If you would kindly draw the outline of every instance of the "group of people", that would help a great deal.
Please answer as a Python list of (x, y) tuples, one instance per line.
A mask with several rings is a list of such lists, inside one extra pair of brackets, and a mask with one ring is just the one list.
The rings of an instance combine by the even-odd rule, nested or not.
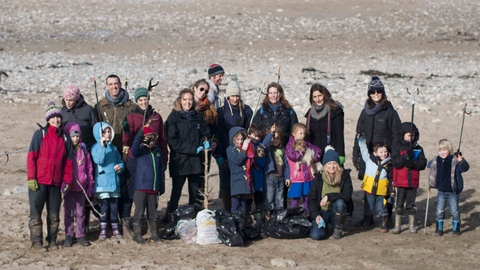
[[(317, 241), (331, 236), (337, 239), (342, 237), (346, 218), (353, 210), (351, 170), (345, 168), (344, 112), (342, 104), (332, 98), (330, 91), (323, 85), (316, 83), (310, 89), (311, 108), (305, 113), (305, 124), (299, 122), (295, 111), (286, 98), (282, 86), (274, 81), (268, 85), (263, 101), (256, 112), (242, 101), (240, 85), (235, 81), (228, 82), (223, 103), (219, 97), (219, 87), (225, 75), (224, 69), (218, 64), (212, 64), (208, 70), (208, 79), (197, 80), (193, 86), (180, 91), (166, 120), (150, 105), (150, 88), (136, 88), (133, 103), (117, 75), (107, 76), (105, 96), (93, 107), (86, 103), (77, 86), (69, 84), (63, 91), (62, 109), (50, 102), (46, 112), (47, 125), (34, 133), (27, 158), (27, 173), (30, 207), (29, 225), (32, 245), (35, 249), (46, 249), (43, 244), (41, 212), (47, 205), (47, 247), (56, 246), (62, 195), (64, 201), (65, 247), (73, 246), (75, 237), (82, 246), (91, 245), (85, 237), (91, 211), (96, 212), (100, 220), (100, 240), (107, 238), (107, 229), (110, 225), (113, 237), (123, 238), (122, 231), (133, 230), (133, 240), (140, 244), (146, 243), (141, 234), (141, 218), (146, 217), (149, 223), (152, 241), (162, 241), (158, 234), (158, 196), (165, 193), (165, 171), (168, 165), (172, 186), (166, 214), (161, 220), (166, 222), (178, 206), (184, 184), (188, 178), (189, 205), (203, 201), (204, 178), (214, 159), (218, 166), (221, 196), (226, 211), (249, 213), (255, 208), (255, 218), (261, 220), (272, 211), (292, 207), (304, 207), (312, 221), (311, 238)], [(397, 113), (387, 98), (383, 84), (375, 75), (368, 86), (367, 99), (357, 124), (353, 158), (364, 192), (364, 217), (357, 225), (365, 228), (373, 224), (374, 211), (380, 218), (380, 232), (388, 232), (388, 220), (395, 211), (395, 227), (392, 233), (401, 233), (401, 215), (406, 211), (409, 215), (409, 230), (414, 232), (415, 197), (419, 184), (419, 171), (426, 169), (427, 163), (423, 149), (418, 143), (419, 131), (412, 122), (401, 123)], [(442, 235), (445, 203), (450, 203), (454, 234), (460, 235), (460, 213), (458, 207), (458, 197), (463, 187), (461, 173), (468, 170), (468, 162), (458, 153), (453, 153), (452, 145), (446, 140), (440, 140), (438, 154), (430, 164), (429, 186), (439, 189), (437, 208), (437, 234)], [(97, 204), (94, 208), (84, 206)], [(292, 202), (287, 206), (287, 197)], [(210, 154), (205, 158), (204, 150)], [(136, 205), (132, 215), (132, 204)]]

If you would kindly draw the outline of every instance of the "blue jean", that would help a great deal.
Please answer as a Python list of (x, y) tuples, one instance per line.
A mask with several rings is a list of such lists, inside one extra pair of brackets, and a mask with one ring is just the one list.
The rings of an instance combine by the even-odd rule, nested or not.
[(269, 210), (278, 209), (282, 209), (284, 204), (284, 191), (285, 183), (283, 177), (278, 177), (270, 175), (267, 175), (266, 182), (266, 195), (269, 208)]
[(113, 223), (117, 223), (119, 222), (118, 215), (118, 198), (105, 198), (107, 199), (102, 199), (100, 200), (101, 212), (102, 216), (100, 218), (100, 222), (108, 223), (109, 219), (109, 215), (110, 217), (110, 222)]
[(332, 210), (324, 211), (326, 210), (321, 210), (321, 216), (324, 221), (326, 226), (318, 229), (318, 225), (316, 222), (316, 217), (312, 217), (313, 221), (312, 222), (312, 227), (310, 231), (310, 235), (311, 239), (316, 240), (321, 240), (326, 238), (327, 233), (327, 229), (333, 231), (335, 223), (335, 217), (336, 213), (346, 213), (347, 209), (346, 204), (343, 200), (340, 199), (335, 201), (332, 207)]
[(454, 193), (455, 192), (446, 192), (438, 191), (437, 199), (436, 212), (436, 220), (439, 221), (443, 221), (445, 218), (445, 208), (447, 203), (448, 203), (452, 217), (452, 221), (456, 222), (460, 222), (459, 198), (459, 195)]
[(384, 203), (384, 196), (379, 196), (371, 194), (366, 193), (365, 196), (365, 215), (373, 215), (374, 210), (375, 210), (377, 215), (381, 217), (389, 215), (388, 214), (388, 213), (386, 205), (384, 207), (383, 201)]

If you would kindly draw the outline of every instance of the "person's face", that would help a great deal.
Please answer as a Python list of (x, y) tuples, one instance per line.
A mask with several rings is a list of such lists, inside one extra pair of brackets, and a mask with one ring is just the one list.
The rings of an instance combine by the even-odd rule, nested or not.
[(281, 97), (276, 87), (270, 87), (268, 91), (268, 97), (269, 101), (272, 105), (276, 105)]
[(76, 146), (77, 146), (80, 140), (80, 137), (78, 136), (72, 136), (70, 137), (73, 145)]
[(409, 141), (409, 142), (414, 140), (415, 138), (415, 134), (409, 133), (405, 133), (404, 135), (404, 139), (405, 141)]
[(258, 137), (258, 135), (254, 133), (250, 133), (252, 134), (249, 134), (249, 138), (250, 138), (252, 143), (254, 143), (254, 144), (259, 142), (260, 141), (260, 137)]
[(217, 75), (210, 77), (210, 79), (215, 85), (219, 86), (224, 78), (224, 74), (217, 74)]
[(106, 84), (107, 89), (109, 92), (110, 96), (115, 97), (117, 97), (119, 94), (121, 88), (121, 84), (118, 79), (114, 77), (115, 78), (108, 78)]
[(74, 106), (76, 102), (75, 100), (69, 99), (64, 99), (66, 106), (67, 109), (72, 109)]
[(149, 101), (147, 97), (140, 97), (137, 101), (137, 105), (141, 108), (139, 109), (145, 110), (147, 109), (149, 105)]
[(193, 104), (193, 96), (189, 93), (185, 93), (181, 98), (181, 103), (180, 101), (183, 110), (187, 111), (191, 109)]
[(234, 139), (234, 144), (237, 146), (235, 147), (242, 148), (244, 140), (245, 140), (243, 136), (239, 134), (240, 135), (236, 135)]
[(52, 126), (53, 126), (57, 128), (61, 126), (62, 118), (58, 116), (55, 116), (51, 117), (48, 121), (48, 123)]
[(376, 91), (372, 93), (371, 92), (370, 96), (374, 103), (378, 103), (382, 98), (382, 93), (378, 91)]
[(305, 129), (301, 128), (300, 128), (296, 130), (293, 135), (296, 141), (297, 140), (304, 140), (305, 138), (306, 133)]
[(447, 149), (442, 149), (438, 152), (439, 154), (438, 155), (443, 159), (444, 159), (449, 156), (449, 150)]
[(331, 175), (335, 174), (338, 169), (339, 165), (338, 163), (334, 161), (332, 161), (328, 162), (328, 163), (324, 165), (324, 169), (327, 173)]
[(229, 103), (234, 106), (238, 105), (240, 100), (240, 96), (238, 95), (232, 95), (234, 96), (229, 96), (228, 99)]
[(195, 100), (198, 101), (203, 100), (206, 98), (209, 91), (209, 85), (204, 84), (200, 84), (198, 87), (194, 87)]
[(102, 136), (105, 140), (105, 141), (109, 142), (111, 140), (112, 136), (111, 130), (112, 129), (108, 128), (104, 130), (102, 134)]
[(386, 147), (380, 147), (374, 152), (374, 156), (376, 156), (380, 157), (381, 160), (385, 160), (388, 156), (388, 151)]
[(272, 138), (271, 143), (272, 146), (276, 147), (280, 146), (281, 143), (280, 136), (276, 136)]
[(317, 106), (322, 106), (324, 103), (324, 95), (319, 91), (314, 91), (312, 94), (312, 98), (314, 102)]

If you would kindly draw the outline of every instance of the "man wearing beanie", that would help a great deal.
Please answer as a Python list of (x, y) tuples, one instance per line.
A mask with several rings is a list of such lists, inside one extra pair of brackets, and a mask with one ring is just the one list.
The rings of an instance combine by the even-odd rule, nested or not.
[(45, 117), (48, 124), (34, 133), (31, 141), (27, 158), (27, 167), (28, 193), (30, 208), (30, 218), (29, 222), (30, 238), (33, 248), (37, 250), (45, 250), (42, 237), (43, 224), (41, 215), (46, 203), (47, 207), (47, 234), (46, 239), (49, 247), (57, 247), (56, 243), (60, 218), (60, 207), (62, 199), (60, 189), (62, 183), (66, 183), (65, 190), (67, 193), (73, 178), (72, 157), (73, 151), (70, 139), (65, 136), (61, 127), (62, 119), (61, 109), (55, 106), (54, 102), (50, 102), (47, 108)]
[(70, 84), (65, 87), (63, 91), (62, 107), (61, 111), (63, 118), (63, 125), (68, 122), (72, 122), (76, 123), (80, 126), (82, 137), (82, 141), (86, 144), (88, 151), (92, 145), (96, 142), (93, 136), (93, 127), (98, 121), (98, 115), (94, 108), (85, 101), (83, 96), (80, 92), (79, 87), (73, 84)]
[(223, 67), (218, 64), (211, 64), (208, 70), (208, 77), (207, 82), (208, 82), (210, 86), (210, 90), (208, 94), (208, 98), (210, 101), (215, 107), (215, 110), (219, 108), (221, 104), (220, 105), (219, 95), (220, 91), (219, 87), (221, 83), (224, 78), (225, 71), (224, 71)]

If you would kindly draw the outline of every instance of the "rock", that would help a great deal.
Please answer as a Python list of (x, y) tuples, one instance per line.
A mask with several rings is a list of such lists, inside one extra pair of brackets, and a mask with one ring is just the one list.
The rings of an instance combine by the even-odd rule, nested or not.
[(12, 195), (13, 194), (11, 190), (9, 189), (5, 189), (3, 195)]
[(292, 260), (281, 258), (276, 258), (271, 260), (271, 263), (273, 267), (293, 267), (298, 265)]

